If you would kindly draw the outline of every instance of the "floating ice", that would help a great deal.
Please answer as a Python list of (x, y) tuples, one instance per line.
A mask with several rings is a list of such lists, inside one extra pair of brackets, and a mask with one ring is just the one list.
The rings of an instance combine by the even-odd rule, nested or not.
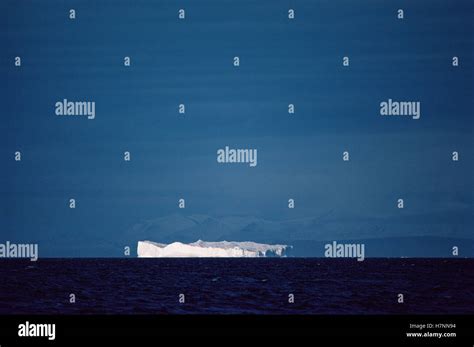
[(219, 242), (207, 242), (200, 240), (196, 242), (187, 244), (176, 242), (169, 244), (162, 244), (149, 241), (139, 241), (137, 251), (138, 257), (148, 258), (163, 257), (252, 257), (282, 257), (286, 255), (287, 249), (292, 247), (285, 245), (278, 245), (261, 244), (253, 242), (229, 242), (225, 241)]

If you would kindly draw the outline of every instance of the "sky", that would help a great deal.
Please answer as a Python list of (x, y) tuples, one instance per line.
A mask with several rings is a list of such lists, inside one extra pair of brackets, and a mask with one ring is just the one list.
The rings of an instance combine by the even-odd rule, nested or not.
[[(420, 237), (474, 240), (474, 101), (474, 3), (470, 1), (327, 1), (68, 1), (7, 1), (0, 2), (1, 137), (0, 212), (0, 241), (39, 243), (40, 256), (121, 256), (125, 245), (135, 249), (137, 241), (145, 238), (160, 242), (226, 239), (277, 242), (407, 238), (419, 243)], [(258, 166), (217, 163), (216, 151), (225, 147), (258, 149)], [(389, 99), (421, 102), (421, 119), (404, 116), (381, 116), (379, 104)], [(96, 102), (96, 118), (56, 116), (54, 104), (63, 100)], [(177, 19), (180, 7), (186, 10), (186, 20)], [(295, 20), (288, 20), (288, 8), (295, 9)], [(123, 161), (123, 151), (131, 152), (131, 162)], [(342, 161), (342, 152), (350, 151), (350, 162)], [(22, 67), (14, 67), (14, 57), (21, 56)], [(186, 209), (177, 208), (180, 197), (186, 200)], [(473, 242), (463, 255), (474, 256)], [(21, 163), (14, 160), (14, 152), (22, 151)], [(181, 102), (186, 106), (185, 116), (177, 112)], [(397, 9), (404, 9), (404, 20), (397, 19)], [(452, 67), (452, 56), (459, 56), (459, 66)], [(295, 104), (295, 115), (288, 114), (289, 103)], [(129, 68), (123, 65), (125, 55), (132, 59)], [(350, 58), (350, 66), (341, 65), (344, 55)], [(69, 9), (76, 9), (76, 19), (69, 19)], [(288, 209), (288, 199), (295, 199), (295, 209)], [(69, 209), (70, 198), (76, 199), (76, 209)], [(397, 208), (398, 198), (404, 198), (404, 209)], [(452, 161), (452, 151), (459, 152), (459, 161)], [(234, 56), (240, 57), (240, 67), (233, 66)]]

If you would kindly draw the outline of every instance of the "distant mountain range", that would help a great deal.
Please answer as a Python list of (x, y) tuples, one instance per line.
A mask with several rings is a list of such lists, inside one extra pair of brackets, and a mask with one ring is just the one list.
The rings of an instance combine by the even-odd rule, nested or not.
[[(469, 257), (474, 257), (474, 240), (424, 236), (420, 237), (401, 237), (364, 239), (362, 240), (337, 240), (338, 243), (361, 243), (365, 245), (365, 258), (376, 257), (438, 257), (449, 258), (453, 257), (452, 250), (453, 246), (457, 246), (459, 250), (458, 258)], [(324, 257), (324, 247), (327, 242), (322, 241), (304, 240), (297, 240), (292, 243), (293, 247), (293, 252), (289, 252), (289, 256), (308, 257)]]
[(280, 221), (273, 221), (255, 217), (243, 216), (227, 216), (218, 218), (200, 214), (186, 215), (175, 214), (138, 223), (124, 235), (128, 242), (135, 245), (138, 240), (150, 240), (162, 243), (169, 243), (177, 241), (188, 243), (201, 239), (207, 241), (250, 241), (264, 243), (277, 243), (293, 245), (292, 256), (324, 257), (324, 244), (334, 240), (343, 243), (361, 243), (365, 244), (366, 257), (452, 257), (452, 247), (456, 245), (459, 249), (459, 257), (474, 257), (474, 239), (470, 239), (453, 236), (431, 235), (424, 231), (417, 233), (415, 229), (412, 236), (399, 236), (381, 226), (373, 225), (369, 221), (350, 230), (347, 226), (341, 228), (342, 222), (338, 222), (338, 218), (331, 211), (321, 216)]

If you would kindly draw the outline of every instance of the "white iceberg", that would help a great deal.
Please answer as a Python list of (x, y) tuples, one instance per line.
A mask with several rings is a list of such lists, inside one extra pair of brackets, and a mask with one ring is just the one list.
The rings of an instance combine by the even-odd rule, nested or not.
[(253, 242), (230, 242), (226, 241), (218, 242), (207, 242), (200, 240), (196, 242), (187, 244), (176, 242), (169, 244), (162, 244), (149, 241), (138, 241), (137, 254), (139, 258), (156, 258), (204, 257), (212, 258), (215, 257), (282, 257), (286, 256), (286, 250), (292, 246), (282, 245), (278, 245), (261, 244)]

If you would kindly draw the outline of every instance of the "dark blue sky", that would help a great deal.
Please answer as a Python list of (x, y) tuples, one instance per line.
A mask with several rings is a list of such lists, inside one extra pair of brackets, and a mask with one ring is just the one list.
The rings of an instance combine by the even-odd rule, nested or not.
[[(474, 3), (470, 1), (294, 1), (201, 1), (1, 1), (0, 68), (2, 79), (0, 242), (39, 242), (41, 256), (121, 256), (124, 244), (134, 247), (144, 237), (159, 241), (202, 239), (252, 239), (261, 241), (326, 240), (428, 236), (474, 239), (474, 123)], [(379, 103), (387, 99), (421, 101), (421, 119), (379, 116)], [(258, 166), (217, 164), (216, 150), (225, 146), (258, 149)], [(53, 111), (56, 100), (96, 101), (96, 119), (57, 117)], [(132, 153), (132, 161), (126, 164), (121, 157), (126, 149)], [(296, 114), (290, 117), (287, 112), (288, 103), (296, 104)], [(177, 106), (186, 103), (186, 116), (178, 116)], [(351, 162), (342, 162), (342, 151), (350, 150)], [(178, 210), (177, 199), (186, 198), (186, 210)], [(405, 198), (405, 209), (396, 209), (396, 199)], [(186, 9), (186, 20), (178, 21), (177, 10)], [(131, 56), (132, 67), (123, 67), (123, 56)], [(287, 19), (288, 8), (295, 8), (296, 20)], [(405, 20), (396, 19), (397, 8), (404, 8)], [(13, 161), (13, 152), (22, 151), (22, 162)], [(68, 199), (77, 199), (77, 209), (68, 209)], [(14, 56), (22, 57), (22, 67), (13, 67)], [(296, 199), (296, 209), (287, 209), (288, 198)], [(76, 9), (76, 20), (67, 19), (70, 7)], [(342, 56), (350, 56), (350, 67), (342, 67)], [(460, 152), (460, 162), (451, 161), (451, 152)], [(240, 56), (241, 66), (235, 69), (232, 57)], [(451, 66), (452, 56), (459, 56), (460, 66)]]

